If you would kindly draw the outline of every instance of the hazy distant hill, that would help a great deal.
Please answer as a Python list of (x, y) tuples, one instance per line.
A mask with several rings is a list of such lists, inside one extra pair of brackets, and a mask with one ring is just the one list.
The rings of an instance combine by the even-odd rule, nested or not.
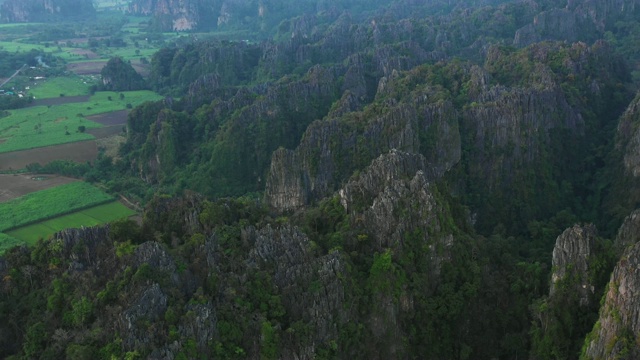
[(91, 17), (96, 13), (91, 0), (0, 0), (0, 22), (6, 23), (25, 22), (43, 22), (64, 19), (75, 19)]

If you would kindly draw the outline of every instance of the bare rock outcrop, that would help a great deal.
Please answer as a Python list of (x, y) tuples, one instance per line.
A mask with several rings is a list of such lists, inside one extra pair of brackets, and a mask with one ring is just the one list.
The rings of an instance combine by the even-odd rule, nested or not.
[[(369, 166), (356, 175), (338, 192), (340, 202), (347, 212), (353, 226), (363, 229), (372, 251), (376, 253), (374, 262), (381, 262), (386, 258), (391, 264), (408, 256), (421, 265), (417, 271), (429, 280), (421, 284), (423, 296), (437, 296), (439, 285), (445, 280), (441, 277), (443, 264), (453, 263), (469, 255), (470, 249), (465, 237), (458, 233), (450, 220), (451, 215), (436, 186), (430, 184), (428, 173), (429, 161), (422, 155), (393, 149), (373, 160)], [(418, 295), (409, 292), (398, 274), (408, 269), (399, 266), (396, 273), (388, 273), (376, 281), (394, 283), (388, 287), (381, 286), (373, 292), (366, 322), (377, 345), (366, 355), (370, 358), (403, 358), (408, 350), (401, 340), (408, 336), (406, 327), (402, 325), (402, 318), (411, 318), (416, 312), (423, 311)], [(376, 273), (374, 264), (370, 273)]]
[(617, 132), (618, 139), (617, 146), (623, 154), (624, 167), (626, 172), (636, 178), (640, 177), (640, 127), (637, 126), (640, 124), (640, 92), (630, 104), (625, 112), (622, 116), (619, 122)]
[(121, 313), (121, 329), (123, 333), (123, 347), (126, 349), (134, 349), (141, 344), (148, 344), (152, 342), (149, 334), (137, 323), (142, 320), (155, 321), (163, 314), (167, 307), (168, 298), (157, 283), (154, 283), (140, 294), (136, 302), (127, 309)]
[(214, 14), (213, 3), (200, 0), (173, 1), (169, 0), (137, 0), (129, 3), (128, 12), (132, 14), (145, 16), (154, 15), (159, 27), (164, 30), (177, 31), (185, 31), (194, 30), (205, 26)]
[(636, 0), (614, 0), (610, 1), (590, 0), (569, 0), (564, 7), (553, 8), (542, 12), (535, 16), (531, 23), (517, 30), (514, 39), (514, 44), (518, 46), (525, 46), (537, 42), (547, 40), (562, 40), (571, 42), (580, 41), (590, 41), (602, 35), (607, 28), (617, 21), (626, 17), (637, 16), (637, 11), (640, 7), (640, 2)]
[[(274, 283), (281, 291), (284, 305), (290, 315), (312, 325), (315, 335), (315, 341), (319, 343), (326, 341), (337, 334), (337, 326), (346, 322), (349, 318), (343, 308), (345, 301), (345, 294), (348, 290), (339, 278), (348, 272), (346, 268), (346, 261), (337, 250), (320, 257), (314, 256), (309, 238), (297, 228), (286, 226), (276, 229), (269, 226), (259, 230), (251, 228), (246, 229), (243, 236), (254, 243), (254, 247), (249, 254), (248, 263), (259, 268), (274, 268), (273, 279)], [(296, 284), (311, 284), (315, 284), (312, 291), (305, 291)]]
[(625, 251), (612, 273), (608, 287), (603, 300), (604, 304), (600, 310), (600, 316), (592, 331), (587, 337), (584, 347), (584, 352), (581, 358), (588, 359), (612, 359), (616, 358), (635, 359), (640, 358), (640, 349), (637, 344), (637, 336), (640, 332), (640, 243), (637, 243)]
[[(356, 170), (365, 166), (376, 157), (393, 149), (419, 154), (423, 148), (427, 157), (423, 160), (429, 165), (423, 167), (426, 177), (431, 180), (438, 178), (459, 161), (461, 155), (460, 136), (458, 129), (458, 119), (453, 104), (447, 101), (430, 102), (433, 89), (426, 90), (412, 94), (404, 101), (398, 103), (391, 101), (386, 104), (390, 110), (370, 118), (366, 111), (345, 114), (340, 119), (327, 119), (312, 123), (307, 129), (299, 146), (294, 150), (280, 149), (273, 154), (265, 192), (265, 200), (272, 207), (281, 211), (295, 210), (329, 195), (333, 192)], [(421, 144), (420, 134), (429, 134), (430, 144)]]
[(637, 209), (624, 219), (623, 223), (619, 229), (614, 243), (617, 251), (621, 253), (626, 248), (640, 242), (640, 209)]
[(71, 262), (71, 267), (76, 270), (83, 270), (93, 266), (100, 269), (106, 259), (100, 255), (102, 249), (109, 248), (113, 245), (108, 236), (109, 232), (109, 225), (104, 226), (73, 228), (63, 230), (56, 233), (50, 241), (60, 247), (61, 253), (70, 258)]
[(553, 253), (552, 263), (553, 271), (551, 281), (550, 296), (553, 297), (559, 286), (569, 286), (571, 292), (576, 291), (579, 295), (579, 304), (582, 306), (588, 305), (593, 299), (594, 287), (590, 282), (589, 277), (590, 272), (589, 263), (590, 258), (594, 253), (597, 234), (597, 230), (593, 224), (582, 226), (576, 225), (571, 228), (567, 229), (557, 238)]

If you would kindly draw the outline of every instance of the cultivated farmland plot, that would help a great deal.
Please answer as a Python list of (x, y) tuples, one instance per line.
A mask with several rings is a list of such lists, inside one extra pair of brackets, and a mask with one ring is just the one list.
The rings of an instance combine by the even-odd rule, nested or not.
[(2, 203), (31, 193), (69, 183), (78, 181), (77, 179), (56, 175), (44, 175), (22, 174), (0, 174), (0, 203)]
[(54, 47), (49, 47), (40, 44), (0, 41), (0, 50), (4, 50), (10, 52), (27, 52), (31, 50), (31, 49), (35, 49), (45, 53), (51, 53), (55, 55), (68, 61), (73, 60), (79, 60), (81, 56), (73, 53), (73, 48), (61, 47), (62, 48)]
[(88, 101), (84, 102), (45, 106), (36, 106), (11, 111), (10, 115), (0, 119), (0, 153), (94, 139), (96, 138), (85, 130), (99, 128), (104, 125), (86, 118), (89, 116), (123, 110), (127, 109), (127, 104), (134, 106), (146, 101), (158, 100), (162, 97), (151, 91), (131, 91), (129, 92), (99, 92), (90, 97)]
[[(96, 141), (82, 141), (80, 142), (68, 143), (19, 151), (0, 153), (0, 171), (8, 171), (26, 168), (28, 164), (37, 163), (44, 165), (56, 160), (67, 160), (79, 163), (84, 163), (95, 160), (98, 155), (98, 145)], [(86, 131), (93, 134), (93, 129)], [(98, 128), (97, 130), (101, 130), (106, 128)]]
[(56, 232), (70, 227), (93, 226), (102, 224), (135, 215), (135, 211), (129, 209), (109, 195), (86, 183), (79, 181), (31, 193), (5, 202), (0, 204), (0, 255), (9, 248), (23, 243), (32, 244), (41, 238), (47, 238)]
[[(67, 70), (64, 76), (50, 76), (61, 71), (47, 71), (38, 65), (20, 74), (5, 87), (18, 95), (31, 94), (35, 100), (26, 108), (11, 111), (0, 119), (0, 171), (12, 172), (34, 162), (42, 164), (61, 159), (81, 162), (92, 161), (97, 157), (98, 145), (108, 154), (118, 154), (113, 151), (124, 138), (121, 134), (129, 109), (147, 101), (157, 101), (162, 97), (149, 91), (121, 92), (99, 92), (91, 95), (89, 89), (100, 82), (100, 72), (110, 57), (120, 56), (129, 61), (136, 70), (144, 76), (148, 76), (150, 69), (149, 60), (157, 49), (165, 43), (161, 40), (174, 38), (174, 32), (148, 40), (139, 33), (147, 26), (147, 18), (129, 18), (121, 30), (114, 33), (104, 33), (103, 27), (118, 23), (107, 14), (103, 20), (98, 13), (103, 28), (80, 24), (0, 24), (0, 49), (13, 53), (27, 53), (34, 49), (63, 59)], [(20, 174), (0, 175), (0, 253), (18, 244), (32, 244), (40, 238), (47, 238), (55, 232), (69, 227), (92, 226), (131, 216), (134, 212), (100, 190), (78, 180), (60, 177), (43, 181), (33, 181), (33, 175)], [(127, 5), (119, 0), (107, 0), (104, 9), (115, 10)], [(62, 29), (73, 35), (68, 38), (51, 37), (49, 29), (57, 30)], [(122, 45), (110, 46), (108, 40), (112, 37), (121, 37)]]
[[(67, 98), (82, 95), (89, 95), (89, 86), (97, 81), (98, 79), (75, 76), (67, 76), (63, 77), (56, 77), (39, 80), (34, 80), (34, 85), (29, 92), (36, 100), (48, 98), (56, 98), (64, 101), (69, 99)], [(66, 97), (60, 97), (61, 93)]]
[(68, 213), (113, 201), (113, 197), (94, 187), (84, 182), (74, 182), (25, 195), (0, 204), (0, 232), (4, 232), (18, 227), (23, 226)]
[(82, 210), (31, 225), (19, 228), (9, 232), (7, 235), (19, 241), (31, 244), (35, 243), (38, 239), (43, 238), (45, 239), (59, 231), (69, 228), (75, 228), (83, 226), (94, 226), (110, 222), (135, 215), (135, 211), (128, 208), (119, 202), (115, 201), (109, 203)]

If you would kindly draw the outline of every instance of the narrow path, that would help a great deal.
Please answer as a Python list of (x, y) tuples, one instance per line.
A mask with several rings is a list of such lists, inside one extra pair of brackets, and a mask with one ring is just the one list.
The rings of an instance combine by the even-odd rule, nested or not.
[(0, 88), (2, 88), (2, 87), (16, 76), (28, 65), (26, 64), (25, 64), (19, 69), (10, 77), (1, 84), (0, 83)]

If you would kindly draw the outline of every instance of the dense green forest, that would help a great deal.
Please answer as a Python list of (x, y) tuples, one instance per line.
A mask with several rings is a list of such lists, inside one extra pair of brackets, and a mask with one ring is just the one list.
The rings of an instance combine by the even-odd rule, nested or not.
[[(640, 216), (634, 212), (640, 201), (639, 81), (640, 55), (635, 41), (640, 27), (640, 2), (631, 0), (602, 3), (593, 1), (466, 1), (400, 1), (343, 3), (349, 12), (330, 1), (277, 2), (259, 11), (283, 10), (277, 23), (250, 23), (257, 11), (255, 2), (228, 3), (228, 23), (218, 22), (217, 29), (246, 30), (255, 37), (246, 41), (190, 38), (172, 42), (151, 56), (149, 77), (142, 82), (128, 62), (114, 57), (102, 72), (103, 86), (121, 90), (149, 87), (166, 97), (130, 109), (125, 140), (115, 158), (103, 154), (93, 163), (54, 162), (27, 166), (30, 172), (55, 173), (89, 180), (144, 207), (142, 223), (124, 220), (102, 227), (66, 230), (29, 248), (17, 246), (0, 257), (0, 356), (8, 358), (326, 359), (343, 358), (390, 359), (632, 359), (639, 355), (640, 324), (630, 316), (640, 303), (635, 297), (637, 283), (626, 269), (637, 262)], [(27, 61), (32, 54), (0, 61), (8, 70)]]

